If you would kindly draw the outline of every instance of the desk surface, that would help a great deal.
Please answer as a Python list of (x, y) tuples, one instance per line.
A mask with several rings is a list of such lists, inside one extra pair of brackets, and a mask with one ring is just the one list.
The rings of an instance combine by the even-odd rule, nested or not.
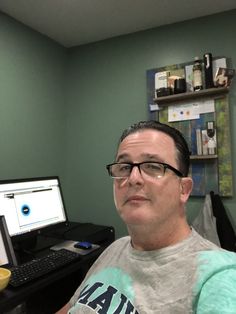
[[(58, 270), (52, 272), (44, 276), (39, 279), (35, 280), (20, 287), (14, 288), (8, 286), (5, 290), (0, 293), (0, 312), (3, 313), (26, 301), (34, 295), (32, 294), (38, 293), (51, 285), (55, 283), (60, 287), (61, 281), (65, 280), (68, 276), (72, 275), (78, 279), (77, 285), (78, 287), (80, 283), (90, 267), (107, 246), (110, 243), (106, 242), (103, 246), (100, 242), (100, 248), (97, 249), (86, 255), (82, 256), (80, 260), (72, 263)], [(110, 244), (114, 239), (112, 237)], [(48, 312), (48, 313), (52, 313), (52, 310)], [(65, 289), (64, 284), (62, 289)], [(68, 302), (66, 299), (64, 303)], [(40, 254), (44, 254), (41, 251)], [(47, 249), (45, 253), (49, 250)], [(46, 313), (45, 311), (41, 313)]]

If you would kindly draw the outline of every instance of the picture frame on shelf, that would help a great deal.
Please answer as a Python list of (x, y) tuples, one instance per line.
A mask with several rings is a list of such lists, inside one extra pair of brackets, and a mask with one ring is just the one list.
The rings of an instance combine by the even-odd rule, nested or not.
[(235, 70), (233, 69), (219, 67), (216, 72), (215, 78), (214, 79), (214, 83), (216, 87), (229, 87), (231, 84), (233, 78), (235, 74)]

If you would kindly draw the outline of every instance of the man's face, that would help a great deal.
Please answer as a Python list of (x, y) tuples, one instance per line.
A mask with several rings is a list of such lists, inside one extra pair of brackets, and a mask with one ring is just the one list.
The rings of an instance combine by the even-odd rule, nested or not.
[[(182, 179), (175, 175), (172, 171), (167, 169), (164, 176), (160, 178), (154, 178), (150, 177), (146, 174), (140, 173), (138, 167), (134, 167), (129, 177), (122, 179), (114, 179), (114, 198), (117, 209), (121, 217), (127, 225), (162, 224), (175, 219), (182, 214), (183, 205), (187, 200), (189, 194), (183, 193), (183, 184)], [(121, 162), (138, 163), (146, 161), (153, 161), (166, 163), (178, 169), (176, 158), (176, 150), (173, 139), (165, 133), (154, 130), (141, 130), (126, 137), (121, 143), (118, 149), (116, 161)]]

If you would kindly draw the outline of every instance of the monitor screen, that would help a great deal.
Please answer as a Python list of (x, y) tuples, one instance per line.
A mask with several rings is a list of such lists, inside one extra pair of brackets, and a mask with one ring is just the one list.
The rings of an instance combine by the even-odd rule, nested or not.
[(0, 181), (0, 215), (4, 215), (10, 236), (16, 236), (24, 234), (67, 221), (67, 218), (58, 177), (46, 177), (44, 178), (35, 178)]

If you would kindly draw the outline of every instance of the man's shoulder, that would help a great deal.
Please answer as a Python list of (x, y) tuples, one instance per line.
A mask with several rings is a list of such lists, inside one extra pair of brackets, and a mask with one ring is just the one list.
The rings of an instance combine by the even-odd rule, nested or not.
[(235, 313), (236, 305), (236, 300), (235, 296), (236, 292), (236, 253), (228, 251), (221, 249), (223, 250), (213, 250), (203, 251), (199, 254), (198, 259), (199, 265), (198, 270), (198, 274), (194, 289), (195, 298), (194, 299), (194, 308), (200, 313)]
[(236, 253), (222, 249), (218, 249), (220, 250), (210, 250), (202, 251), (199, 255), (199, 259), (202, 263), (202, 265), (206, 265), (206, 260), (209, 268), (213, 269), (218, 268), (223, 268), (223, 269), (227, 268), (231, 268), (236, 270)]
[(127, 237), (123, 237), (116, 240), (107, 247), (98, 258), (95, 262), (92, 268), (93, 270), (97, 267), (101, 268), (101, 264), (103, 267), (107, 266), (115, 262), (116, 263), (120, 258), (124, 258), (124, 256), (127, 256), (130, 244), (130, 236), (125, 236)]
[(128, 246), (130, 244), (131, 240), (130, 236), (125, 236), (117, 239), (112, 243), (111, 243), (107, 249), (112, 249), (116, 248), (115, 249), (119, 247)]
[(205, 238), (201, 235), (193, 228), (192, 229), (192, 234), (191, 241), (194, 249), (195, 247), (198, 250), (217, 250), (215, 251), (220, 250), (222, 249), (214, 243)]
[(223, 273), (226, 280), (231, 280), (232, 275), (235, 283), (236, 279), (236, 253), (221, 249), (219, 250), (208, 250), (199, 252), (198, 257), (198, 276), (200, 285), (209, 280), (214, 281), (212, 279), (216, 278), (216, 275), (220, 277)]

